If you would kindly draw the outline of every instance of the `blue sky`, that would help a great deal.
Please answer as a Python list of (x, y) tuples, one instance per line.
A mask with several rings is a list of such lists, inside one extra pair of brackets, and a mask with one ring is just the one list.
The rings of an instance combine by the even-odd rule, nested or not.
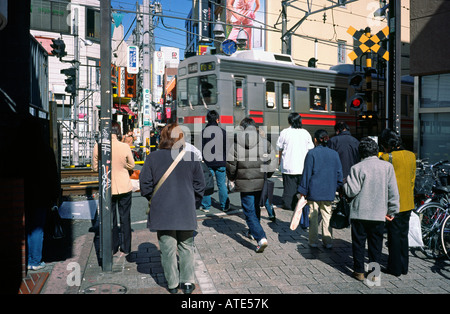
[[(165, 28), (161, 22), (159, 22), (155, 30), (155, 38), (156, 50), (159, 50), (159, 46), (166, 46), (175, 47), (180, 49), (180, 56), (184, 56), (184, 52), (186, 37), (186, 33), (183, 31)], [(158, 0), (162, 4), (163, 14), (164, 15), (186, 18), (192, 7), (192, 0)], [(129, 10), (135, 11), (137, 0), (111, 0), (111, 4), (113, 8)], [(181, 19), (165, 18), (163, 20), (165, 26), (170, 27), (174, 27), (185, 30), (185, 21)], [(123, 21), (124, 31), (126, 34), (135, 17), (135, 14), (129, 13), (124, 13)], [(134, 28), (134, 23), (127, 36), (128, 37)], [(143, 4), (143, 0), (138, 0), (139, 4)]]

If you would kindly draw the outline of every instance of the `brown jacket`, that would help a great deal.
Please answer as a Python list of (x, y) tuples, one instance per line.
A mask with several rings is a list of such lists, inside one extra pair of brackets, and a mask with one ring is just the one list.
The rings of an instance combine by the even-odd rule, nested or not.
[[(125, 143), (120, 142), (115, 134), (112, 134), (111, 149), (111, 194), (114, 195), (127, 193), (132, 190), (132, 186), (128, 170), (132, 170), (135, 166), (134, 159), (129, 145)], [(98, 146), (99, 145), (95, 144), (93, 154), (93, 159), (92, 168), (94, 171), (98, 171)]]

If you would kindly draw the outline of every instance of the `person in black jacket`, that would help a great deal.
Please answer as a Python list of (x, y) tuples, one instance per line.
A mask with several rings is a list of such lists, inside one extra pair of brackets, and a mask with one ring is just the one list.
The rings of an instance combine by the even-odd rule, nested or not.
[[(161, 133), (161, 140), (159, 146), (159, 150), (155, 151), (148, 156), (140, 173), (140, 185), (141, 195), (152, 200), (148, 217), (147, 225), (152, 232), (156, 229), (161, 252), (161, 261), (166, 279), (168, 284), (169, 292), (176, 293), (180, 286), (186, 293), (190, 293), (195, 289), (194, 262), (194, 245), (193, 240), (194, 232), (197, 228), (197, 220), (195, 203), (203, 197), (205, 186), (204, 176), (200, 162), (193, 151), (188, 151), (176, 166), (156, 193), (153, 193), (158, 182), (184, 146), (184, 135), (180, 127), (176, 123), (165, 126)], [(179, 257), (179, 268), (177, 262), (177, 252)]]
[(360, 161), (359, 152), (358, 153), (359, 142), (356, 138), (352, 136), (346, 123), (341, 121), (342, 122), (337, 122), (334, 128), (336, 135), (328, 141), (328, 147), (338, 152), (341, 161), (343, 174), (344, 184), (352, 166)]
[[(218, 189), (220, 206), (222, 211), (228, 211), (230, 205), (226, 183), (226, 166), (227, 140), (226, 131), (219, 127), (219, 116), (218, 112), (214, 110), (209, 110), (206, 117), (207, 121), (207, 125), (202, 131), (202, 151), (203, 159), (213, 176), (215, 176)], [(200, 209), (208, 213), (211, 206), (211, 195), (205, 195), (202, 200)]]

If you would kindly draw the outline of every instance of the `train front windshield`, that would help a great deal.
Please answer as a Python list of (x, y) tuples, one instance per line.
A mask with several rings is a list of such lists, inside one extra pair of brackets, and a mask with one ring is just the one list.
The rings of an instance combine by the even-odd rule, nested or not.
[(178, 102), (179, 106), (204, 106), (213, 105), (217, 103), (217, 80), (216, 75), (206, 75), (202, 76), (197, 76), (179, 80), (177, 88), (178, 90)]

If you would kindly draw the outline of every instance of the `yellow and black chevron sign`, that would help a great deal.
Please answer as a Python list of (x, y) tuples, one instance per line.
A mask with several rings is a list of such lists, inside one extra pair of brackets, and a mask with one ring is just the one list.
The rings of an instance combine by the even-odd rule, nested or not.
[(366, 36), (362, 31), (357, 31), (354, 27), (350, 26), (347, 31), (353, 38), (361, 42), (361, 45), (354, 50), (348, 54), (349, 58), (353, 61), (360, 56), (368, 51), (372, 51), (379, 54), (381, 56), (386, 60), (389, 61), (389, 52), (382, 48), (378, 43), (387, 37), (389, 33), (389, 27), (387, 26), (382, 30), (375, 35), (371, 36)]

